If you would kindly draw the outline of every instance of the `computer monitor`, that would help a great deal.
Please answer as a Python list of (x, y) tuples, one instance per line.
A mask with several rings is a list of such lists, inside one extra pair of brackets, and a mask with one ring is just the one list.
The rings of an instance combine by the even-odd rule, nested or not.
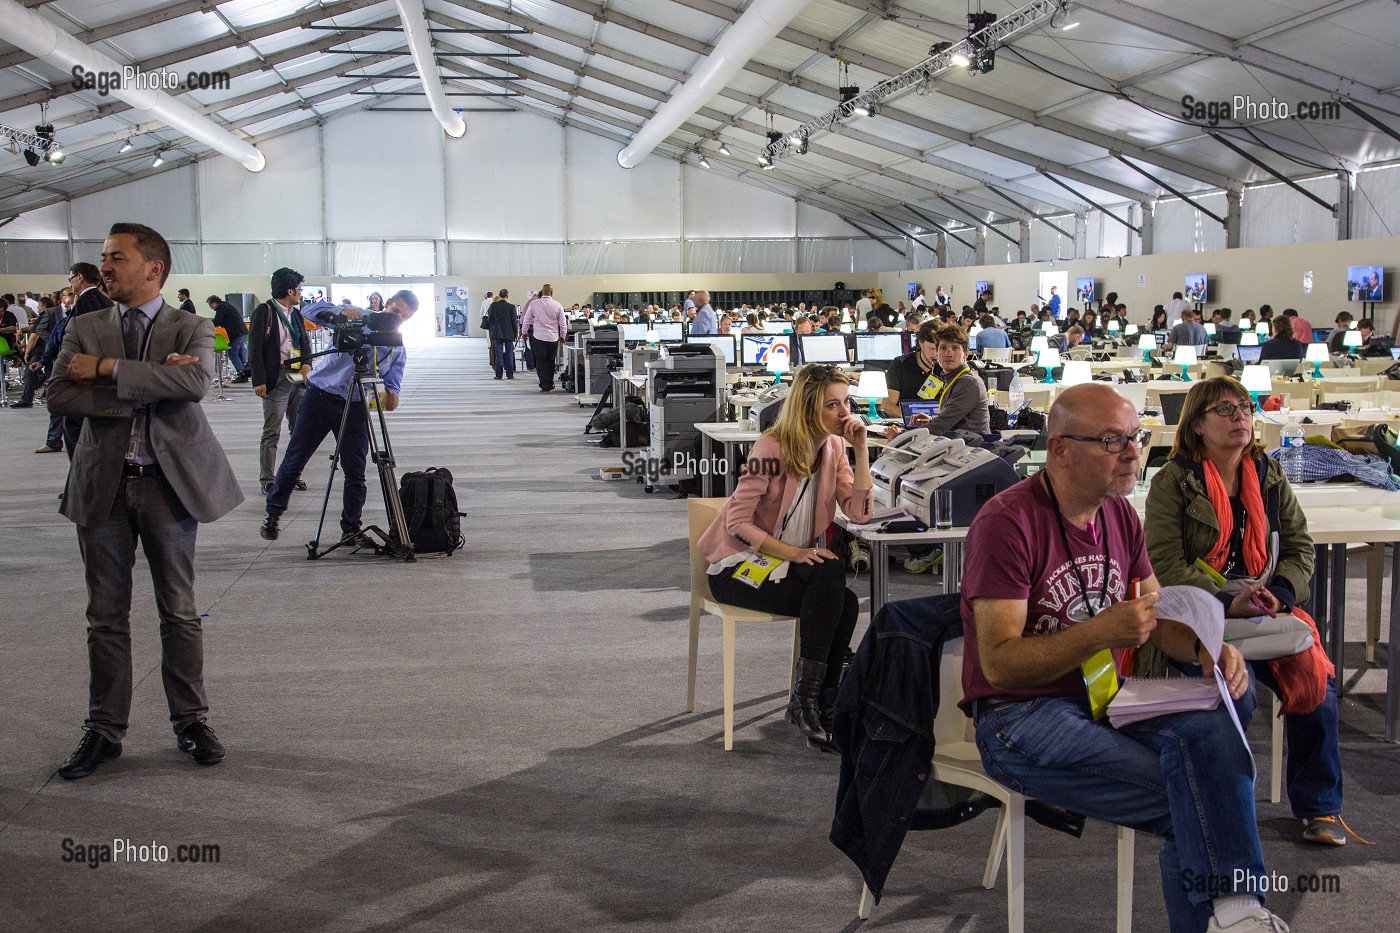
[(1376, 302), (1384, 300), (1385, 291), (1384, 272), (1383, 267), (1379, 265), (1357, 266), (1347, 267), (1347, 301)]
[(1314, 327), (1312, 331), (1312, 342), (1326, 342), (1331, 334), (1331, 328), (1318, 328)]
[(717, 352), (723, 356), (727, 365), (731, 366), (738, 365), (738, 360), (736, 352), (736, 338), (732, 335), (691, 335), (686, 338), (686, 344), (705, 344), (715, 347)]
[(802, 359), (804, 363), (828, 363), (845, 364), (849, 362), (845, 338), (839, 334), (830, 334), (826, 335), (803, 335), (799, 336)]
[(1238, 358), (1243, 362), (1247, 364), (1256, 364), (1260, 361), (1260, 357), (1263, 348), (1259, 345), (1238, 345)]
[(747, 366), (766, 367), (771, 354), (776, 354), (790, 358), (790, 336), (771, 334), (746, 334), (740, 336), (741, 364)]
[(649, 325), (641, 324), (624, 323), (618, 325), (619, 339), (622, 343), (641, 343), (646, 342)]
[(877, 334), (856, 334), (855, 339), (855, 358), (857, 362), (886, 361), (897, 359), (904, 354), (903, 333), (879, 333)]
[(656, 331), (658, 336), (658, 340), (662, 342), (672, 342), (684, 340), (683, 325), (681, 322), (665, 322), (653, 324), (652, 329)]
[(1296, 374), (1301, 361), (1289, 359), (1281, 360), (1266, 360), (1265, 362), (1271, 370), (1271, 375), (1275, 378), (1285, 378), (1290, 377)]

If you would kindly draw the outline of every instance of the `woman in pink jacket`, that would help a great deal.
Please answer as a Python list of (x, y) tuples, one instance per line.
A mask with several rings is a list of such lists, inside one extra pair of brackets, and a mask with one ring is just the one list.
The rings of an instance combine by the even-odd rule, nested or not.
[[(844, 654), (851, 641), (858, 615), (858, 596), (845, 585), (844, 565), (834, 553), (816, 543), (831, 522), (838, 504), (852, 521), (866, 522), (873, 506), (866, 428), (849, 406), (850, 380), (836, 367), (815, 364), (801, 367), (776, 422), (754, 445), (747, 461), (734, 465), (739, 477), (735, 491), (698, 545), (708, 562), (710, 590), (718, 601), (756, 610), (796, 616), (799, 620), (800, 652), (794, 689), (786, 716), (805, 735), (819, 744), (825, 739)], [(845, 445), (853, 447), (855, 468), (848, 462)]]

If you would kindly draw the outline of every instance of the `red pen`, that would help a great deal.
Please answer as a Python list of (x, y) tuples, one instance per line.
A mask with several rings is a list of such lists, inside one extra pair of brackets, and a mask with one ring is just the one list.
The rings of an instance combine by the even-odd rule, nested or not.
[(1141, 595), (1141, 582), (1140, 578), (1134, 577), (1131, 582), (1131, 599), (1139, 599)]

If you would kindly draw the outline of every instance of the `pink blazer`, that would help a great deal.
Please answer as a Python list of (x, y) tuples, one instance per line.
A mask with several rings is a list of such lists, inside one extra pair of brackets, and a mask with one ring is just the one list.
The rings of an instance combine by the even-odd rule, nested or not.
[[(765, 538), (776, 530), (790, 507), (800, 482), (789, 472), (778, 441), (764, 434), (753, 446), (744, 465), (745, 472), (716, 520), (699, 540), (698, 547), (708, 561), (714, 563), (740, 551), (757, 550)], [(821, 461), (808, 494), (815, 496), (814, 534), (820, 535), (831, 524), (838, 502), (843, 512), (854, 522), (865, 522), (873, 508), (872, 490), (853, 490), (854, 473), (847, 459), (844, 439), (830, 434), (825, 440)], [(731, 464), (731, 469), (738, 469), (740, 464)]]

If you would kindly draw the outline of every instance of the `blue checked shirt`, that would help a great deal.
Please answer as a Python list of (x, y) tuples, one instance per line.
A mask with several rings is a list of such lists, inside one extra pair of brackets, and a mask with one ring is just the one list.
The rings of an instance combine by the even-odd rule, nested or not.
[[(1368, 455), (1356, 455), (1328, 446), (1313, 444), (1304, 444), (1302, 448), (1302, 464), (1301, 477), (1304, 482), (1328, 481), (1340, 476), (1349, 475), (1362, 483), (1391, 491), (1400, 490), (1400, 485), (1390, 470), (1388, 462), (1382, 458)], [(1282, 448), (1269, 452), (1271, 457), (1281, 462)]]

